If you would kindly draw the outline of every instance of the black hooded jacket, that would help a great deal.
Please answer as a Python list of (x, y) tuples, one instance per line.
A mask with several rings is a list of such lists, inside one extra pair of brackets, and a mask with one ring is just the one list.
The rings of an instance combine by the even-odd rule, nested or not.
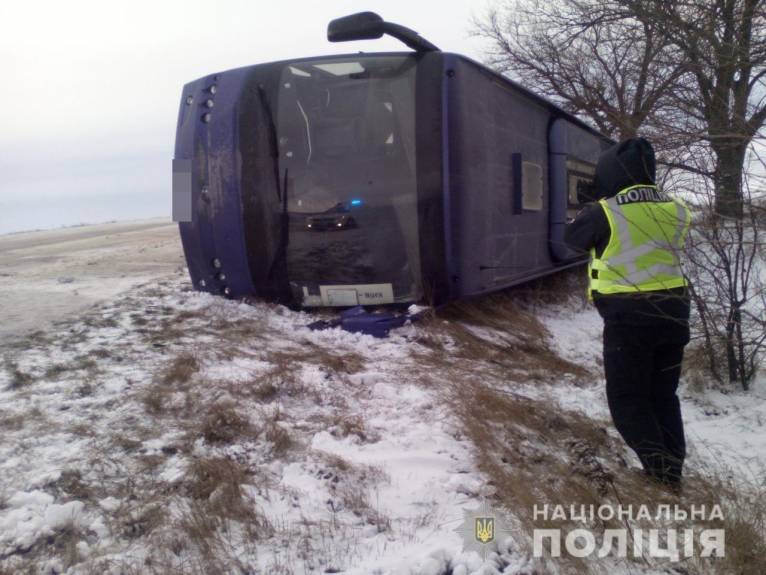
[[(565, 232), (565, 242), (575, 253), (584, 254), (595, 248), (596, 256), (600, 257), (609, 242), (611, 231), (606, 215), (598, 200), (612, 197), (625, 188), (636, 185), (654, 185), (656, 173), (655, 155), (651, 144), (643, 138), (634, 138), (622, 142), (606, 150), (599, 159), (596, 169), (593, 201), (580, 211), (574, 221), (567, 226)], [(685, 288), (639, 294), (593, 294), (595, 305), (606, 322), (615, 322), (639, 325), (646, 325), (669, 320), (687, 322), (689, 315), (689, 300)]]

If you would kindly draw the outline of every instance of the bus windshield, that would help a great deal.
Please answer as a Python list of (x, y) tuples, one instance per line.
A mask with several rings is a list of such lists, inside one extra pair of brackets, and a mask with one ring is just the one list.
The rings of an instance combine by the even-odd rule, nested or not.
[(281, 72), (276, 111), (276, 132), (279, 154), (279, 172), (283, 178), (283, 208), (289, 220), (286, 254), (287, 271), (294, 297), (305, 306), (350, 305), (415, 301), (421, 297), (415, 138), (415, 95), (416, 61), (412, 56), (362, 56), (288, 63)]

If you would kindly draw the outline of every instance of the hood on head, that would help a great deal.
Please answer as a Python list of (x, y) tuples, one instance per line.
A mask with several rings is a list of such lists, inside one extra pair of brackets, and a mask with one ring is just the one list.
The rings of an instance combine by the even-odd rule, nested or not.
[(651, 185), (655, 184), (656, 168), (654, 151), (650, 143), (645, 138), (632, 138), (619, 143), (605, 150), (600, 157), (597, 164), (594, 183), (596, 200), (612, 197), (625, 188), (640, 184)]

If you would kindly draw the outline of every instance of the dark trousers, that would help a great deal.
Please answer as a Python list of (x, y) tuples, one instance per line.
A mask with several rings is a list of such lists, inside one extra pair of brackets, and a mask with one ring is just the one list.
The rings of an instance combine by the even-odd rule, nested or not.
[(607, 386), (607, 398), (614, 424), (625, 441), (637, 454), (646, 472), (651, 476), (668, 483), (680, 482), (686, 450), (680, 403), (676, 394), (679, 380), (684, 347), (689, 342), (689, 330), (687, 322), (673, 322), (669, 320), (652, 325), (630, 325), (606, 321), (604, 331), (604, 363)]

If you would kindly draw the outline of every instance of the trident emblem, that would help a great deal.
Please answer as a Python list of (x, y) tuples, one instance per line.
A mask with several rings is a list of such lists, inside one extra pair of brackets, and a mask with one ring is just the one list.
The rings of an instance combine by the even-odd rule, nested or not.
[(494, 540), (494, 524), (495, 520), (494, 517), (475, 517), (475, 540), (483, 544), (486, 544)]

